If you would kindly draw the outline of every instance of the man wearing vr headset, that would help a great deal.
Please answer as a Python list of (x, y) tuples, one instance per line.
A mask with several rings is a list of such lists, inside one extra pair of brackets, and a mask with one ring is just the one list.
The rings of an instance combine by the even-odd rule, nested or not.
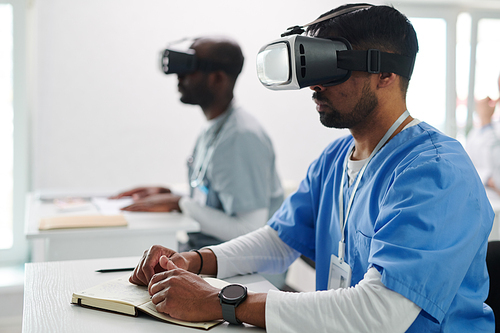
[[(406, 17), (392, 7), (354, 4), (340, 7), (323, 15), (308, 27), (309, 37), (285, 37), (264, 47), (258, 55), (258, 72), (263, 84), (276, 89), (283, 85), (310, 86), (322, 122), (326, 127), (349, 128), (351, 135), (333, 141), (310, 167), (298, 190), (288, 198), (265, 227), (226, 243), (200, 250), (201, 258), (195, 253), (177, 253), (156, 245), (146, 252), (130, 278), (133, 283), (147, 285), (158, 310), (177, 318), (194, 321), (223, 318), (231, 323), (248, 322), (273, 332), (494, 332), (494, 315), (484, 301), (487, 297), (489, 284), (485, 261), (487, 242), (494, 215), (474, 167), (461, 145), (430, 126), (411, 117), (406, 110), (406, 91), (418, 48), (415, 31)], [(193, 273), (215, 274), (220, 278), (255, 272), (279, 272), (287, 268), (301, 253), (316, 261), (316, 292), (308, 293), (251, 293), (235, 284), (231, 293), (211, 287)], [(329, 78), (318, 72), (311, 77), (311, 59), (327, 63), (330, 58)], [(277, 59), (289, 63), (281, 68), (268, 65)], [(330, 55), (321, 56), (323, 49), (335, 49)], [(302, 33), (300, 26), (292, 31)]]
[(186, 249), (198, 248), (203, 246), (218, 244), (262, 227), (268, 219), (279, 207), (283, 200), (283, 192), (275, 166), (275, 156), (271, 140), (256, 119), (233, 102), (233, 91), (237, 79), (243, 67), (244, 58), (238, 43), (225, 37), (203, 37), (195, 40), (189, 49), (185, 52), (168, 49), (164, 51), (161, 67), (165, 74), (177, 74), (180, 99), (184, 104), (199, 105), (208, 121), (208, 125), (198, 137), (194, 151), (188, 162), (191, 192), (189, 197), (172, 194), (169, 188), (157, 187), (141, 187), (121, 193), (114, 198), (133, 196), (135, 203), (123, 209), (129, 211), (166, 211), (179, 210), (192, 217), (200, 223), (201, 233), (190, 233)]

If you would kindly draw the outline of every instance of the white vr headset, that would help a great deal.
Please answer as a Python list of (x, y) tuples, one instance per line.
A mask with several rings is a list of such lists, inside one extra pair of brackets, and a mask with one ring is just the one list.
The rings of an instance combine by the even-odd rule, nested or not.
[(354, 11), (371, 7), (371, 5), (361, 5), (341, 10), (321, 18), (304, 26), (296, 26), (291, 28), (278, 39), (262, 47), (257, 56), (257, 70), (258, 78), (265, 87), (272, 90), (296, 90), (306, 87), (319, 84), (326, 86), (337, 85), (347, 80), (350, 76), (352, 71), (364, 71), (370, 73), (391, 72), (410, 79), (413, 70), (415, 58), (392, 53), (382, 52), (376, 49), (362, 50), (352, 50), (351, 44), (344, 38), (321, 38), (301, 36), (304, 32), (304, 27)]

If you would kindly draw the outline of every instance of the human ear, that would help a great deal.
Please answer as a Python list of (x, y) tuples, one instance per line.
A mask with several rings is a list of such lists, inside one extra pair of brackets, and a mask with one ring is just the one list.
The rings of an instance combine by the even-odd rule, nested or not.
[(385, 88), (394, 84), (395, 84), (396, 81), (398, 81), (398, 76), (395, 74), (393, 73), (383, 72), (379, 74), (377, 87), (380, 88)]
[(222, 71), (213, 71), (215, 72), (211, 72), (209, 78), (209, 83), (211, 86), (220, 87), (221, 85), (225, 85), (228, 79), (228, 77), (226, 73)]

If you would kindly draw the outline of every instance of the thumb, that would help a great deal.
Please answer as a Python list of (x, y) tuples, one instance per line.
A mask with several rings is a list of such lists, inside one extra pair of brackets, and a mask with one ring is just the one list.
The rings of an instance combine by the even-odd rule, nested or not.
[(177, 269), (178, 267), (172, 262), (174, 261), (168, 260), (167, 265), (167, 269), (170, 270)]
[(159, 263), (162, 268), (166, 270), (170, 270), (178, 268), (169, 258), (164, 255), (160, 257)]
[(163, 269), (168, 270), (167, 265), (170, 260), (164, 255), (162, 255), (159, 260), (159, 264)]

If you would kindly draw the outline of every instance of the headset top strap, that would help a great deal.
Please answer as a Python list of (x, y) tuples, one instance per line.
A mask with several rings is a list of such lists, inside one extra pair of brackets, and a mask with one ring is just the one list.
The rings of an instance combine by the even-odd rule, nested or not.
[(325, 21), (329, 19), (343, 15), (347, 13), (353, 12), (357, 10), (365, 9), (373, 7), (373, 5), (365, 4), (367, 5), (359, 5), (343, 9), (332, 13), (323, 17), (321, 17), (303, 26), (303, 27), (307, 27), (311, 25)]
[(354, 11), (373, 7), (373, 5), (365, 4), (367, 5), (359, 5), (343, 9), (332, 13), (323, 17), (321, 17), (309, 23), (302, 26), (295, 26), (288, 28), (286, 32), (281, 35), (281, 37), (285, 37), (291, 35), (297, 34), (301, 34), (304, 32), (304, 28), (314, 24), (322, 22), (332, 18), (340, 16)]

